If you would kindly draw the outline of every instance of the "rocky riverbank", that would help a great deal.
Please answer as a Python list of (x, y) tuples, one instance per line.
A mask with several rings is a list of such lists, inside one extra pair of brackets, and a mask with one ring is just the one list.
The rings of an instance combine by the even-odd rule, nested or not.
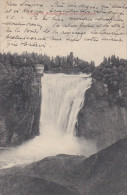
[(10, 195), (65, 195), (96, 195), (94, 194), (103, 195), (101, 194), (108, 195), (106, 194), (113, 195), (126, 194), (127, 190), (127, 152), (127, 138), (121, 140), (109, 147), (87, 158), (83, 156), (59, 155), (53, 157), (49, 157), (39, 161), (26, 166), (14, 167), (10, 169), (6, 169), (0, 170), (0, 194), (5, 195), (9, 194)]

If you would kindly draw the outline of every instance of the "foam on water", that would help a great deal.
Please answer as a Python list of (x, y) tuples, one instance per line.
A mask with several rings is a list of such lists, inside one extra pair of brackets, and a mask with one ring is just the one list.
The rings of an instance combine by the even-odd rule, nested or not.
[(82, 155), (88, 156), (96, 152), (96, 147), (94, 143), (89, 140), (82, 139), (75, 136), (75, 126), (77, 121), (77, 117), (78, 113), (82, 106), (84, 102), (84, 95), (86, 90), (90, 87), (91, 83), (91, 78), (84, 74), (76, 75), (54, 74), (45, 74), (42, 78), (42, 101), (41, 105), (40, 128), (40, 135), (29, 141), (25, 143), (20, 146), (13, 148), (15, 149), (5, 151), (0, 154), (0, 158), (1, 168), (14, 166), (15, 165), (26, 164), (35, 161), (39, 160), (45, 157), (59, 154), (63, 154)]

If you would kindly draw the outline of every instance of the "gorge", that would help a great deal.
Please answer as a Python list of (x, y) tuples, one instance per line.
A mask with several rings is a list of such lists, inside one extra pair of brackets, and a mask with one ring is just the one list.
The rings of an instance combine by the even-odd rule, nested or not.
[[(101, 82), (97, 82), (93, 83), (90, 76), (86, 74), (68, 75), (61, 73), (57, 74), (44, 74), (42, 78), (39, 77), (35, 87), (38, 86), (37, 97), (42, 97), (42, 101), (34, 100), (33, 104), (41, 104), (41, 109), (38, 113), (38, 118), (34, 118), (40, 127), (39, 128), (39, 135), (29, 141), (25, 142), (18, 146), (11, 147), (2, 151), (0, 157), (1, 168), (6, 167), (10, 167), (14, 165), (24, 164), (33, 162), (41, 159), (45, 157), (59, 154), (82, 155), (87, 157), (96, 152), (100, 150), (109, 146), (114, 143), (118, 140), (123, 138), (127, 136), (127, 113), (126, 104), (123, 106), (119, 105), (118, 103), (111, 106), (109, 100), (109, 96), (106, 86)], [(25, 125), (23, 130), (22, 128), (22, 133), (25, 132), (26, 127)], [(30, 118), (27, 122), (29, 127), (30, 123)], [(19, 134), (17, 138), (19, 140), (21, 139)], [(39, 123), (39, 114), (40, 112), (40, 126)], [(32, 126), (32, 128), (35, 133), (37, 125), (34, 130)], [(29, 115), (26, 115), (25, 120), (27, 119), (26, 116), (29, 118)]]
[(75, 127), (77, 120), (77, 115), (83, 104), (85, 91), (90, 87), (91, 83), (91, 79), (89, 75), (83, 74), (74, 75), (56, 74), (45, 74), (42, 78), (42, 102), (41, 106), (40, 127), (40, 135), (29, 141), (21, 145), (8, 150), (3, 151), (0, 157), (0, 162), (2, 162), (2, 166), (9, 167), (13, 165), (29, 163), (35, 161), (40, 160), (45, 157), (53, 155), (62, 154), (80, 155), (89, 156), (97, 151), (96, 146), (93, 140), (82, 138), (76, 137)]
[[(43, 195), (81, 195), (108, 194), (113, 195), (126, 194), (127, 190), (126, 180), (127, 176), (127, 165), (126, 167), (127, 155), (127, 91), (126, 84), (127, 80), (126, 67), (123, 62), (124, 72), (124, 79), (120, 79), (120, 84), (116, 85), (117, 82), (113, 80), (113, 85), (109, 85), (105, 84), (104, 76), (105, 68), (109, 71), (113, 70), (114, 75), (111, 74), (112, 79), (117, 70), (113, 68), (110, 70), (106, 66), (99, 72), (96, 67), (95, 76), (82, 73), (80, 74), (66, 74), (60, 73), (54, 74), (44, 73), (42, 79), (35, 71), (29, 85), (30, 89), (27, 94), (26, 98), (17, 90), (9, 96), (6, 92), (4, 97), (8, 97), (10, 107), (5, 107), (5, 111), (1, 112), (0, 125), (0, 145), (2, 146), (0, 152), (0, 194), (5, 195)], [(24, 79), (28, 70), (29, 72), (27, 80), (32, 73), (26, 67), (25, 71), (20, 68), (17, 72), (24, 72)], [(20, 79), (20, 73), (18, 79), (14, 79), (14, 88), (17, 89), (17, 84)], [(2, 107), (8, 105), (6, 100)], [(101, 81), (99, 79), (101, 73), (102, 75)], [(118, 80), (119, 76), (118, 74), (116, 79)], [(12, 74), (13, 78), (16, 75)], [(24, 95), (27, 92), (23, 91)], [(118, 69), (121, 71), (121, 67)]]

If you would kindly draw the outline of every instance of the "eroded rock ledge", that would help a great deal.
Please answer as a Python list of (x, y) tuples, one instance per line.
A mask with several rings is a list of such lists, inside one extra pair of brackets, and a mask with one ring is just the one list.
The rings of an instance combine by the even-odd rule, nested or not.
[(105, 85), (101, 82), (94, 81), (91, 87), (86, 91), (84, 104), (78, 115), (78, 122), (76, 126), (77, 131), (76, 132), (78, 136), (82, 136), (86, 138), (86, 139), (90, 139), (95, 141), (97, 145), (99, 150), (104, 148), (112, 144), (118, 140), (125, 137), (127, 134), (127, 99), (126, 97), (122, 98), (120, 93), (114, 94), (109, 93), (106, 85)]

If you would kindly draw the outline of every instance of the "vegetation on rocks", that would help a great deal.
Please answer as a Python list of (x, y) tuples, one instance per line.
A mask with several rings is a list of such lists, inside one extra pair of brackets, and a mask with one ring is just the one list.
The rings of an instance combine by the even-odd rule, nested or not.
[[(111, 93), (118, 93), (120, 89), (121, 91), (122, 89), (122, 95), (125, 96), (127, 95), (127, 86), (125, 89), (125, 87), (127, 83), (127, 60), (121, 59), (120, 59), (114, 55), (108, 58), (104, 57), (104, 59), (102, 63), (94, 69), (93, 73), (92, 74), (92, 78), (98, 80), (96, 81), (100, 81), (105, 84), (106, 84), (108, 88), (108, 92)], [(123, 90), (124, 87), (124, 92)]]
[(103, 62), (93, 70), (92, 75), (92, 84), (90, 88), (86, 91), (84, 104), (79, 112), (78, 116), (77, 131), (77, 135), (85, 137), (85, 138), (93, 140), (96, 143), (99, 150), (108, 146), (114, 143), (118, 140), (124, 138), (127, 134), (127, 60), (120, 59), (114, 56), (108, 58), (104, 58)]
[[(12, 144), (18, 144), (25, 140), (26, 140), (33, 136), (32, 134), (37, 134), (38, 130), (36, 128), (35, 132), (36, 133), (32, 132), (32, 128), (33, 124), (35, 121), (33, 117), (35, 117), (34, 114), (38, 110), (39, 112), (40, 99), (38, 91), (40, 86), (36, 85), (36, 86), (33, 85), (36, 74), (34, 66), (35, 65), (30, 63), (30, 59), (31, 57), (29, 55), (25, 54), (20, 55), (7, 53), (8, 54), (0, 54), (0, 125), (0, 146), (4, 146)], [(28, 124), (26, 124), (28, 119)], [(36, 102), (35, 100), (36, 97)]]

